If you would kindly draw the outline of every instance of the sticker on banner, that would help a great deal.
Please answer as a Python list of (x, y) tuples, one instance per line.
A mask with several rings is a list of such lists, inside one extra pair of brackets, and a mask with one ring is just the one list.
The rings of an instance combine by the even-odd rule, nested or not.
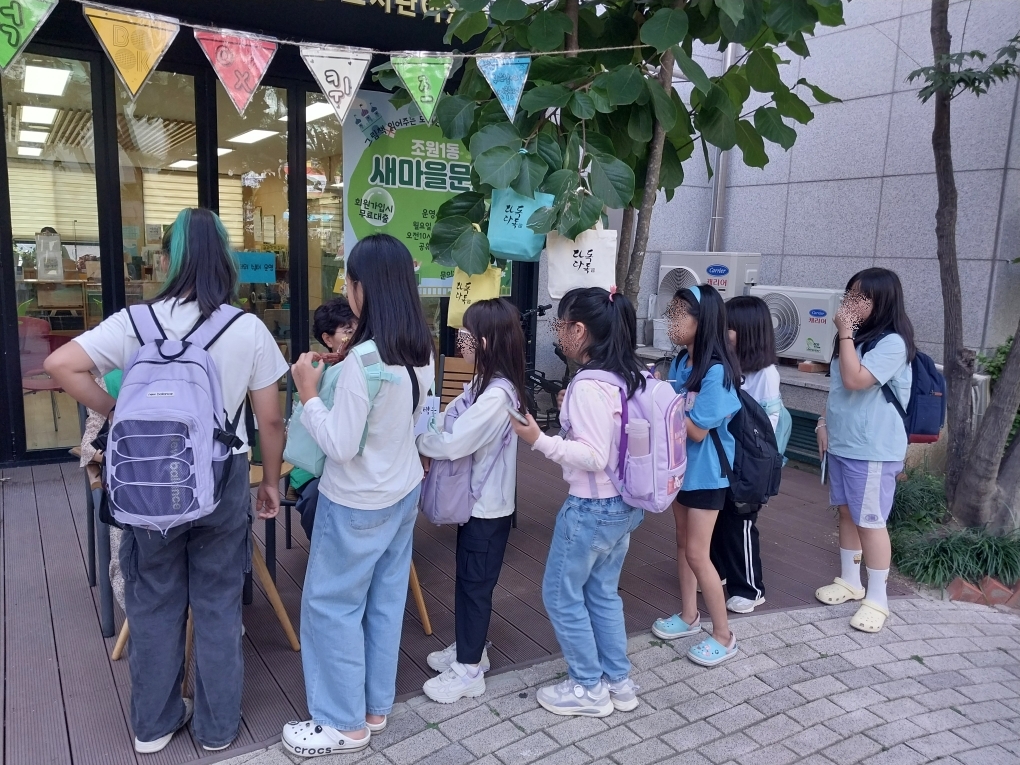
[(453, 58), (449, 56), (437, 56), (424, 53), (416, 53), (402, 56), (391, 56), (391, 63), (427, 123), (431, 124), (441, 94), (452, 67)]
[(239, 265), (238, 283), (243, 284), (276, 283), (276, 254), (271, 252), (238, 252), (237, 257)]
[(150, 14), (125, 12), (85, 6), (83, 11), (132, 99), (136, 97), (152, 72), (157, 66), (179, 31), (179, 25), (175, 20)]
[(518, 57), (507, 55), (494, 55), (477, 58), (476, 64), (497, 97), (509, 120), (513, 122), (527, 78), (531, 60), (526, 57)]
[(0, 4), (0, 72), (4, 69), (19, 55), (48, 17), (57, 4), (57, 0), (11, 0)]
[(194, 29), (196, 39), (216, 73), (239, 114), (243, 115), (275, 55), (278, 46), (274, 41), (234, 32), (219, 32), (210, 30)]

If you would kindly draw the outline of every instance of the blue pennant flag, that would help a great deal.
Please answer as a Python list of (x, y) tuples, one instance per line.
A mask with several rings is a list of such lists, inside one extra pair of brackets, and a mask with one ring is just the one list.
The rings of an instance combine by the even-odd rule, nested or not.
[(500, 102), (510, 121), (513, 122), (519, 104), (530, 66), (530, 58), (496, 54), (477, 58), (477, 65)]

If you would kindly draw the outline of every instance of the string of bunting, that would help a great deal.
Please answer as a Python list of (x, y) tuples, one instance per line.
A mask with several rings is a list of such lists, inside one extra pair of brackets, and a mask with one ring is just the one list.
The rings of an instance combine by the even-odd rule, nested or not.
[[(426, 122), (431, 124), (444, 86), (452, 70), (455, 58), (475, 58), (479, 69), (512, 122), (517, 111), (533, 57), (549, 54), (528, 52), (455, 54), (423, 51), (381, 51), (372, 49), (285, 40), (250, 33), (183, 24), (192, 27), (195, 39), (212, 66), (239, 114), (244, 114), (281, 44), (297, 44), (302, 58), (342, 124), (368, 70), (373, 55), (387, 56)], [(84, 15), (133, 100), (137, 97), (179, 32), (182, 23), (179, 19), (81, 0), (75, 0), (82, 4)], [(18, 57), (53, 10), (59, 0), (20, 0), (0, 9), (0, 73)], [(639, 48), (643, 45), (588, 48), (577, 52), (598, 52)]]

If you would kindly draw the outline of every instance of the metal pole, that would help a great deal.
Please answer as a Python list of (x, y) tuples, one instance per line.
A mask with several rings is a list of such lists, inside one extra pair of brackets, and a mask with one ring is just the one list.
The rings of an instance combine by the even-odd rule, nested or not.
[[(722, 250), (723, 240), (723, 214), (725, 205), (726, 189), (728, 177), (729, 152), (718, 148), (716, 152), (715, 171), (713, 178), (713, 188), (712, 209), (707, 249), (710, 252), (717, 252)], [(723, 72), (727, 71), (734, 63), (737, 57), (738, 47), (737, 43), (730, 43), (727, 47), (725, 54)]]

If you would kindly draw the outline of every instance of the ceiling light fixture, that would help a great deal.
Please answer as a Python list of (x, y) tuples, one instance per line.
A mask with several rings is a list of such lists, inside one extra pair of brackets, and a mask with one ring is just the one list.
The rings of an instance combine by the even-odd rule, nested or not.
[(328, 103), (319, 102), (306, 106), (306, 123), (316, 120), (331, 114), (336, 115), (333, 107)]
[(180, 170), (189, 169), (196, 166), (198, 162), (194, 160), (179, 160), (167, 166), (169, 170), (170, 169)]
[(218, 156), (223, 156), (228, 154), (232, 152), (233, 150), (234, 149), (226, 148), (218, 148), (217, 151)]
[(55, 119), (57, 112), (57, 108), (23, 105), (21, 108), (21, 122), (26, 123), (44, 125), (52, 125)]
[(280, 134), (276, 131), (272, 131), (259, 129), (253, 129), (226, 140), (231, 143), (246, 144), (252, 144), (265, 139)]
[(25, 93), (54, 96), (62, 96), (70, 76), (70, 70), (27, 65), (25, 69), (25, 73), (23, 89)]
[(19, 141), (26, 143), (34, 143), (45, 144), (47, 141), (50, 133), (46, 131), (40, 131), (21, 129), (19, 132)]
[(18, 156), (39, 157), (42, 153), (42, 148), (38, 147), (18, 146)]

